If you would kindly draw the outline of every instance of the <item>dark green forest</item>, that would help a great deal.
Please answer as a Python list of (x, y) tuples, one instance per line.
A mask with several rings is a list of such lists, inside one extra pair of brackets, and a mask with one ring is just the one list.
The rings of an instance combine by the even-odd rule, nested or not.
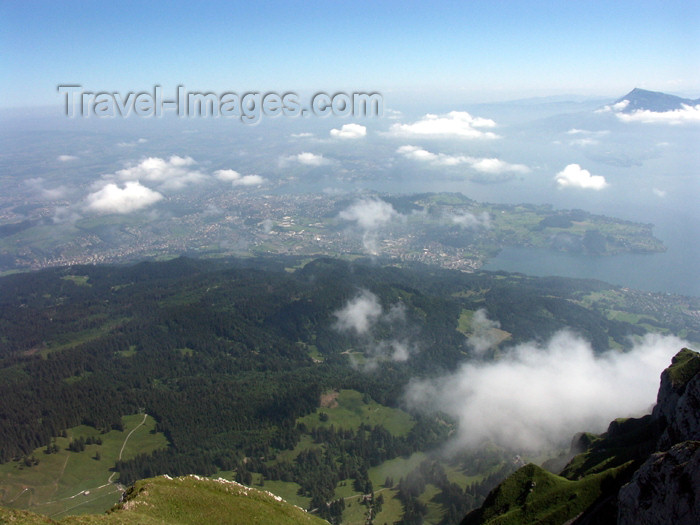
[[(104, 430), (121, 427), (121, 416), (143, 411), (154, 417), (171, 446), (115, 465), (123, 484), (162, 473), (211, 475), (219, 470), (235, 470), (241, 482), (250, 482), (250, 472), (261, 473), (266, 480), (298, 481), (304, 494), (331, 520), (342, 511), (342, 503), (329, 504), (339, 480), (354, 478), (358, 491), (373, 493), (366, 469), (389, 459), (435, 448), (447, 439), (451, 426), (443, 416), (414, 414), (416, 423), (406, 436), (394, 436), (381, 426), (362, 425), (358, 430), (306, 429), (295, 420), (317, 409), (322, 392), (352, 388), (384, 406), (401, 407), (403, 390), (409, 380), (439, 375), (472, 357), (463, 332), (458, 331), (461, 312), (484, 308), (511, 336), (507, 344), (546, 339), (562, 328), (572, 327), (600, 351), (630, 344), (629, 336), (646, 332), (644, 325), (609, 318), (605, 304), (586, 306), (585, 298), (619, 290), (603, 282), (483, 272), (467, 273), (420, 266), (401, 268), (370, 261), (319, 259), (303, 264), (299, 260), (275, 258), (215, 261), (180, 258), (165, 262), (149, 262), (128, 266), (76, 266), (2, 277), (0, 285), (0, 462), (26, 457), (69, 428), (83, 423)], [(372, 291), (385, 309), (401, 303), (406, 315), (398, 330), (410, 334), (415, 350), (407, 361), (378, 360), (373, 368), (354, 365), (348, 353), (368, 351), (362, 338), (336, 329), (334, 313), (362, 290)], [(405, 508), (405, 523), (422, 514), (415, 487), (428, 480), (441, 488), (452, 518), (462, 515), (498, 481), (464, 490), (449, 483), (439, 468), (427, 464), (406, 479), (394, 480)], [(679, 307), (661, 319), (647, 314), (647, 324), (692, 335), (698, 332)], [(300, 454), (294, 462), (269, 463), (280, 451), (294, 448), (304, 433), (325, 447)], [(390, 325), (379, 327), (373, 337), (389, 340), (394, 334)]]

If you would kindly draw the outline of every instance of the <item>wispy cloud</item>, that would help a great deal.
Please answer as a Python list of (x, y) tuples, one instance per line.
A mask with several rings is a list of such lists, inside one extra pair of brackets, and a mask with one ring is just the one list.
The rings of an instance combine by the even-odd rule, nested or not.
[(389, 133), (396, 136), (448, 137), (467, 139), (496, 139), (498, 135), (482, 129), (496, 127), (494, 120), (478, 117), (474, 117), (467, 112), (453, 111), (444, 115), (427, 114), (421, 119), (411, 124), (392, 124)]
[(340, 331), (349, 331), (359, 335), (364, 335), (368, 333), (370, 329), (383, 313), (383, 310), (376, 295), (363, 288), (357, 296), (347, 302), (343, 308), (335, 312), (336, 322), (334, 326)]
[(118, 148), (119, 147), (133, 147), (140, 144), (144, 144), (148, 142), (148, 140), (144, 138), (139, 138), (139, 139), (129, 142), (121, 142), (117, 143)]
[(64, 155), (58, 155), (57, 160), (60, 162), (70, 162), (78, 159), (78, 157), (73, 155), (62, 154)]
[(491, 226), (491, 219), (488, 212), (483, 212), (477, 215), (467, 212), (463, 212), (461, 213), (451, 213), (446, 216), (448, 222), (454, 224), (466, 229), (475, 229), (480, 228), (489, 229)]
[(55, 200), (63, 198), (68, 194), (68, 190), (63, 184), (52, 188), (47, 188), (45, 179), (41, 177), (37, 177), (35, 178), (26, 179), (25, 184), (35, 192), (40, 198), (48, 200)]
[(608, 184), (603, 176), (597, 175), (593, 175), (587, 170), (582, 168), (577, 164), (569, 164), (560, 172), (556, 175), (555, 180), (560, 188), (565, 188), (569, 187), (586, 189), (601, 190), (608, 186)]
[(502, 336), (499, 330), (501, 326), (499, 321), (489, 319), (485, 308), (476, 311), (473, 316), (471, 322), (471, 332), (467, 340), (468, 345), (476, 355), (482, 355), (487, 351), (491, 349), (502, 340)]
[(461, 155), (449, 155), (441, 153), (434, 153), (419, 147), (410, 145), (405, 145), (397, 148), (397, 153), (409, 159), (430, 164), (434, 166), (453, 166), (466, 165), (479, 172), (490, 174), (515, 173), (526, 173), (531, 172), (529, 168), (522, 164), (512, 164), (501, 160), (497, 158), (478, 158)]
[(363, 232), (363, 245), (368, 252), (375, 255), (378, 253), (377, 237), (377, 233), (379, 229), (386, 226), (394, 220), (403, 218), (403, 216), (395, 210), (391, 204), (376, 198), (367, 198), (358, 200), (339, 213), (338, 217), (343, 220), (353, 222)]
[[(401, 303), (397, 303), (385, 310), (376, 295), (366, 289), (362, 289), (340, 309), (334, 313), (336, 320), (333, 327), (340, 332), (351, 333), (358, 338), (365, 354), (364, 368), (370, 370), (376, 368), (379, 362), (389, 360), (397, 362), (407, 361), (417, 349), (406, 336), (405, 329), (406, 319), (405, 306)], [(380, 324), (384, 331), (389, 331), (389, 337), (384, 339), (378, 339), (373, 331)], [(397, 326), (402, 334), (392, 333), (397, 331)]]
[(242, 175), (236, 171), (231, 169), (225, 169), (221, 170), (214, 171), (214, 176), (221, 181), (230, 182), (234, 186), (258, 186), (265, 183), (266, 179), (259, 175), (254, 174), (248, 175)]

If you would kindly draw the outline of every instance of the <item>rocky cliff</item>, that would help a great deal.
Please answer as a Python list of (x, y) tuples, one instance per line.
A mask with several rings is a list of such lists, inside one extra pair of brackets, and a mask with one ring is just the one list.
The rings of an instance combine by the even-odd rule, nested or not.
[(494, 489), (481, 508), (470, 513), (463, 521), (462, 525), (493, 524), (504, 525), (510, 523), (522, 525), (530, 523), (561, 525), (617, 524), (622, 525), (695, 525), (700, 523), (700, 354), (684, 348), (674, 357), (670, 366), (662, 373), (660, 388), (652, 414), (638, 419), (625, 419), (612, 421), (607, 432), (601, 435), (583, 434), (576, 437), (572, 449), (580, 450), (558, 475), (549, 474), (549, 486), (556, 486), (556, 490), (540, 490), (529, 474), (534, 465), (524, 466)]
[(623, 525), (667, 524), (672, 525), (695, 525), (700, 523), (700, 354), (685, 349), (674, 357), (672, 365), (662, 373), (660, 389), (652, 417), (664, 421), (665, 427), (657, 445), (658, 452), (651, 455), (634, 474), (630, 483), (620, 489), (618, 497), (618, 524)]

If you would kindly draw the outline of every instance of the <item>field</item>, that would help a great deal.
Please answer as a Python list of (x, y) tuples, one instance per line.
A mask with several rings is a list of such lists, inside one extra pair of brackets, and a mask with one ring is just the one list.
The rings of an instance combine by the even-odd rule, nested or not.
[[(167, 446), (167, 440), (162, 434), (154, 432), (155, 422), (151, 417), (144, 414), (137, 414), (123, 417), (124, 431), (115, 430), (102, 434), (92, 427), (80, 426), (69, 429), (64, 437), (56, 437), (57, 453), (46, 454), (44, 448), (35, 449), (33, 456), (39, 463), (29, 467), (22, 461), (13, 461), (0, 465), (0, 505), (29, 510), (59, 519), (71, 514), (96, 513), (104, 512), (117, 502), (123, 491), (116, 483), (117, 474), (110, 470), (119, 458), (126, 459)], [(68, 451), (69, 442), (80, 437), (92, 437), (101, 439), (102, 444), (87, 444), (82, 452)]]
[[(360, 424), (365, 424), (371, 426), (381, 425), (395, 436), (404, 436), (410, 431), (414, 424), (413, 418), (408, 414), (400, 410), (386, 407), (371, 400), (364, 402), (362, 393), (352, 390), (342, 390), (328, 396), (327, 406), (319, 408), (316, 412), (298, 419), (298, 423), (303, 423), (309, 429), (317, 427), (328, 427), (332, 425), (336, 428), (351, 429), (359, 428)], [(320, 414), (325, 414), (328, 418), (324, 421), (320, 420)]]

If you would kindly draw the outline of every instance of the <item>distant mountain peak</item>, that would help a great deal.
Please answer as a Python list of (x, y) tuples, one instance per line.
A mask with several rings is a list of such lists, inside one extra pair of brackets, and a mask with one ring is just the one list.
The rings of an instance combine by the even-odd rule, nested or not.
[(639, 88), (635, 88), (624, 96), (616, 100), (615, 105), (628, 100), (628, 104), (621, 110), (626, 113), (630, 113), (639, 110), (647, 110), (657, 112), (662, 112), (671, 111), (682, 108), (682, 105), (688, 105), (692, 106), (700, 104), (700, 99), (693, 100), (672, 95), (661, 92), (651, 91)]

